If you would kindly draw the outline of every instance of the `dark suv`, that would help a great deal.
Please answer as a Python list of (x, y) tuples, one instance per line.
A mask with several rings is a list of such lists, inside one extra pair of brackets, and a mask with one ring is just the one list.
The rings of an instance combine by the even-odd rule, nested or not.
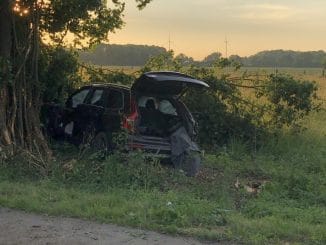
[(58, 105), (50, 104), (44, 106), (46, 129), (49, 135), (55, 138), (63, 138), (75, 144), (80, 144), (88, 140), (95, 148), (109, 148), (113, 147), (112, 134), (124, 128), (129, 132), (127, 148), (131, 150), (140, 149), (147, 152), (170, 157), (175, 167), (184, 169), (188, 175), (196, 175), (200, 164), (200, 150), (195, 142), (196, 130), (196, 122), (187, 108), (179, 99), (188, 87), (204, 88), (209, 86), (205, 83), (183, 74), (175, 72), (149, 72), (143, 74), (136, 80), (131, 88), (123, 86), (110, 84), (96, 84), (82, 87), (68, 98), (64, 107)]

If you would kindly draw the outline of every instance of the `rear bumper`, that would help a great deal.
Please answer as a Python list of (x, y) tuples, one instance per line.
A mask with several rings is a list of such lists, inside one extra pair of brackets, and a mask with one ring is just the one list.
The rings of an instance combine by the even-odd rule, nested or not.
[(153, 153), (151, 154), (169, 156), (171, 155), (171, 146), (170, 139), (168, 138), (154, 137), (150, 136), (134, 135), (130, 135), (128, 139), (128, 149), (131, 150), (136, 150), (138, 149), (148, 153)]

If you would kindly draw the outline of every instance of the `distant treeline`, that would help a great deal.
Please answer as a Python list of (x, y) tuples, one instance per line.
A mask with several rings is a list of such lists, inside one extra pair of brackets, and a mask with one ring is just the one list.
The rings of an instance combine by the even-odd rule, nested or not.
[[(92, 50), (80, 52), (80, 59), (85, 62), (97, 65), (114, 66), (142, 66), (147, 62), (149, 58), (168, 52), (165, 48), (156, 46), (140, 45), (134, 45), (130, 44), (126, 45), (106, 44), (100, 44)], [(273, 50), (271, 51), (263, 51), (251, 56), (245, 57), (241, 57), (237, 55), (231, 55), (229, 58), (247, 67), (326, 67), (326, 52), (322, 51), (311, 51), (305, 52), (285, 50)], [(192, 57), (182, 54), (177, 55), (177, 59), (184, 65), (189, 65), (193, 64), (205, 66), (210, 66), (217, 60), (222, 57), (222, 54), (218, 52), (214, 52), (200, 61), (195, 61)]]
[(237, 61), (245, 66), (262, 67), (325, 67), (326, 63), (326, 53), (323, 51), (310, 51), (306, 52), (278, 50), (274, 50), (270, 51), (263, 51), (251, 56), (247, 57), (242, 57), (235, 55), (230, 56), (230, 59)]
[(149, 58), (167, 52), (165, 48), (160, 47), (156, 46), (138, 45), (134, 45), (130, 44), (126, 45), (122, 45), (110, 44), (112, 45), (104, 44), (99, 44), (92, 50), (80, 52), (80, 58), (82, 61), (96, 65), (117, 66), (141, 66), (145, 64)]

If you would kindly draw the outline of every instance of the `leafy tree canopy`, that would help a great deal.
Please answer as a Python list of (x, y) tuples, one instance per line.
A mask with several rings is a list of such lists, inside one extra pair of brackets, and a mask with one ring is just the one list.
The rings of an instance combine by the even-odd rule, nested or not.
[(204, 65), (211, 66), (216, 62), (219, 61), (219, 60), (222, 56), (222, 54), (218, 52), (215, 52), (211, 54), (204, 58), (202, 62)]
[[(30, 12), (38, 11), (40, 19), (39, 22), (42, 34), (50, 37), (51, 41), (57, 43), (61, 43), (63, 39), (68, 33), (72, 35), (74, 39), (74, 44), (78, 44), (83, 46), (95, 44), (108, 39), (108, 33), (114, 32), (114, 30), (122, 27), (124, 23), (122, 19), (125, 8), (125, 1), (121, 0), (50, 0), (46, 1), (24, 0), (16, 0), (12, 3), (15, 12), (22, 17), (28, 16)], [(153, 0), (135, 0), (139, 9), (145, 8), (144, 7)]]

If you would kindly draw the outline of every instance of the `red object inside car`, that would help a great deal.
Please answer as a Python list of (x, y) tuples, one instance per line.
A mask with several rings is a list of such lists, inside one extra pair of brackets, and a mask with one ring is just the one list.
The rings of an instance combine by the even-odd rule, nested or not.
[(136, 100), (133, 98), (131, 98), (131, 104), (130, 109), (131, 113), (125, 117), (124, 118), (122, 124), (123, 128), (127, 129), (129, 133), (134, 133), (136, 129), (135, 126), (136, 120), (137, 120), (139, 115), (137, 109), (136, 104)]

